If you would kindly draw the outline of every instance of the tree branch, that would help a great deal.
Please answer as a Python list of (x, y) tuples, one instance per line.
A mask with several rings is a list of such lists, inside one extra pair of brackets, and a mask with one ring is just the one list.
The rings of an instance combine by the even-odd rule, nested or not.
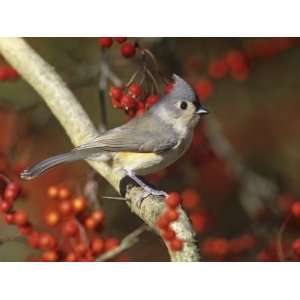
[[(97, 131), (73, 94), (67, 87), (61, 78), (55, 71), (53, 67), (46, 62), (21, 38), (0, 38), (0, 52), (5, 58), (19, 73), (37, 92), (42, 98), (63, 127), (74, 145), (77, 146), (87, 142), (97, 135)], [(128, 199), (127, 203), (131, 210), (141, 218), (147, 224), (158, 233), (155, 224), (157, 218), (162, 212), (164, 208), (164, 204), (161, 197), (150, 196), (145, 199), (140, 207), (137, 200), (141, 198), (143, 191), (140, 187), (135, 186), (125, 178), (122, 172), (117, 172), (104, 162), (86, 161), (110, 183), (117, 191)], [(173, 223), (172, 226), (178, 237), (184, 241), (184, 246), (181, 251), (175, 252), (168, 249), (172, 261), (198, 261), (199, 257), (198, 248), (194, 240), (195, 233), (193, 231), (186, 213), (180, 208), (180, 217), (178, 221)]]

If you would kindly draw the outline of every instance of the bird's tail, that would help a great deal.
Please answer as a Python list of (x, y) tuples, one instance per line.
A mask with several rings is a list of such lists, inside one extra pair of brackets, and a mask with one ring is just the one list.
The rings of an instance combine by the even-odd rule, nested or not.
[(81, 151), (71, 151), (71, 152), (54, 156), (37, 163), (30, 168), (23, 171), (20, 175), (21, 178), (25, 180), (29, 180), (34, 178), (40, 175), (49, 169), (59, 164), (79, 160), (84, 158), (80, 152)]

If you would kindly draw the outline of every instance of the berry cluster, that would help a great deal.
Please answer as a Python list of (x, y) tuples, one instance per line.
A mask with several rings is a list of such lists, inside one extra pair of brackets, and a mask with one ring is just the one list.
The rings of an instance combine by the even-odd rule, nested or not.
[(18, 79), (19, 79), (19, 75), (15, 69), (9, 66), (0, 66), (0, 81), (14, 81)]
[(159, 101), (159, 95), (146, 95), (143, 91), (141, 85), (137, 83), (133, 83), (127, 87), (111, 87), (109, 94), (110, 95), (113, 107), (118, 109), (122, 109), (126, 111), (130, 118), (143, 115), (145, 111), (149, 109), (153, 105)]
[(26, 212), (22, 210), (15, 210), (14, 204), (21, 192), (21, 188), (19, 184), (11, 181), (4, 177), (6, 184), (0, 203), (0, 210), (3, 215), (3, 221), (7, 224), (14, 225), (18, 228), (20, 235), (25, 237), (28, 244), (33, 248), (41, 250), (41, 257), (35, 257), (30, 259), (33, 261), (65, 261), (69, 262), (78, 261), (93, 261), (100, 255), (115, 248), (119, 245), (119, 240), (113, 237), (105, 238), (101, 235), (105, 215), (102, 209), (92, 210), (89, 206), (86, 198), (82, 196), (73, 196), (69, 188), (64, 187), (50, 186), (47, 192), (47, 196), (51, 203), (51, 209), (48, 209), (44, 216), (44, 222), (48, 229), (45, 231), (37, 230), (29, 218)]
[(171, 227), (171, 223), (177, 221), (179, 218), (179, 213), (176, 208), (180, 205), (181, 201), (180, 195), (177, 193), (173, 192), (168, 195), (165, 201), (166, 207), (165, 211), (158, 217), (157, 222), (157, 226), (161, 233), (162, 238), (166, 241), (168, 242), (169, 246), (172, 251), (178, 251), (182, 250), (183, 246), (183, 241), (179, 238), (177, 237), (175, 232)]
[(128, 58), (130, 58), (134, 56), (136, 52), (136, 48), (137, 48), (135, 44), (131, 42), (127, 42), (126, 43), (127, 39), (126, 37), (117, 37), (113, 38), (109, 37), (101, 37), (100, 39), (99, 37), (98, 44), (103, 48), (109, 48), (113, 45), (114, 39), (118, 44), (122, 45), (120, 47), (120, 51), (123, 57)]
[[(216, 58), (208, 63), (207, 70), (207, 76), (210, 78), (204, 78), (197, 81), (195, 85), (195, 89), (201, 100), (206, 100), (213, 94), (214, 88), (214, 84), (212, 80), (218, 80), (223, 79), (229, 74), (234, 80), (241, 81), (248, 79), (250, 65), (253, 60), (261, 58), (268, 58), (287, 50), (296, 45), (300, 41), (295, 38), (272, 38), (270, 39), (263, 39), (246, 45), (243, 50), (234, 49), (230, 50), (222, 56)], [(200, 62), (195, 57), (191, 57), (187, 63), (188, 67), (197, 71), (198, 71), (201, 66)]]
[(235, 260), (239, 259), (241, 255), (253, 249), (256, 244), (256, 240), (251, 234), (245, 234), (237, 238), (232, 239), (218, 238), (210, 238), (205, 240), (201, 245), (201, 253), (209, 259), (221, 261), (227, 260)]

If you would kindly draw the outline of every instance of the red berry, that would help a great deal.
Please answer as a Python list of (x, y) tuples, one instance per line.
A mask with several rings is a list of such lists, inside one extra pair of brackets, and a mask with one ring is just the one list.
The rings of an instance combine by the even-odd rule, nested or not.
[(39, 247), (40, 235), (38, 232), (34, 231), (33, 232), (29, 234), (28, 239), (28, 243), (32, 246), (30, 247), (37, 248)]
[(204, 214), (200, 212), (194, 212), (189, 215), (189, 216), (191, 220), (192, 224), (193, 227), (196, 232), (203, 232), (205, 229), (207, 224), (207, 220), (205, 214)]
[(125, 58), (129, 58), (134, 56), (136, 52), (136, 48), (131, 42), (127, 42), (123, 44), (121, 48), (121, 53)]
[(62, 233), (66, 236), (75, 236), (79, 231), (78, 226), (74, 220), (71, 220), (67, 221), (67, 222), (63, 224), (62, 229)]
[(124, 95), (121, 99), (121, 103), (122, 107), (127, 109), (128, 110), (133, 109), (135, 107), (136, 103), (134, 99), (130, 96), (128, 95)]
[(209, 67), (208, 72), (211, 77), (215, 79), (220, 79), (224, 77), (227, 73), (227, 66), (225, 60), (221, 59), (218, 59), (210, 63)]
[(169, 227), (170, 221), (165, 217), (164, 213), (163, 215), (159, 216), (157, 222), (157, 227), (162, 230), (163, 230)]
[(114, 39), (119, 43), (121, 44), (122, 43), (126, 41), (128, 39), (125, 37), (115, 37)]
[(293, 215), (298, 218), (299, 216), (300, 218), (300, 201), (296, 201), (298, 202), (294, 202), (292, 205), (291, 210)]
[(11, 80), (15, 80), (18, 79), (19, 76), (17, 72), (14, 68), (8, 67), (6, 71), (7, 73), (7, 78)]
[(108, 37), (101, 37), (103, 38), (99, 38), (98, 43), (100, 45), (105, 48), (110, 48), (112, 46), (113, 42), (112, 38)]
[(206, 79), (202, 79), (197, 82), (195, 86), (195, 90), (201, 100), (206, 100), (213, 92), (213, 86), (212, 82)]
[(119, 240), (116, 238), (107, 238), (105, 241), (105, 251), (109, 251), (117, 247), (118, 245), (119, 247)]
[(59, 204), (59, 210), (63, 215), (67, 215), (72, 213), (73, 212), (73, 208), (72, 203), (70, 200), (62, 200)]
[(23, 211), (17, 211), (16, 213), (15, 211), (14, 218), (14, 223), (19, 226), (22, 226), (28, 223), (28, 218), (27, 214)]
[(129, 87), (129, 89), (128, 89), (130, 94), (132, 94), (132, 96), (137, 97), (141, 96), (142, 94), (142, 89), (140, 85), (135, 83), (133, 85), (132, 83)]
[(43, 249), (54, 249), (56, 246), (56, 242), (55, 238), (51, 235), (47, 233), (44, 233), (40, 235), (39, 240), (39, 246)]
[(91, 247), (90, 245), (93, 254), (96, 255), (98, 255), (102, 253), (103, 251), (104, 253), (105, 247), (105, 243), (103, 239), (99, 238), (93, 238), (91, 242)]
[(95, 211), (91, 214), (91, 216), (97, 223), (98, 224), (103, 223), (104, 219), (104, 211), (100, 209)]
[(18, 230), (19, 229), (20, 234), (26, 236), (30, 235), (33, 231), (32, 225), (30, 224), (25, 224), (27, 225), (19, 226)]
[(300, 239), (295, 239), (297, 240), (293, 241), (292, 248), (294, 253), (298, 256), (300, 256)]
[(165, 213), (164, 214), (166, 219), (170, 222), (176, 221), (179, 217), (179, 213), (178, 212), (176, 209), (167, 209)]
[(80, 242), (81, 243), (76, 244), (74, 248), (75, 253), (80, 256), (82, 256), (86, 255), (87, 251), (88, 253), (88, 248), (84, 243)]
[(8, 75), (5, 67), (1, 67), (0, 70), (0, 81), (3, 81), (8, 79)]
[(122, 97), (123, 96), (123, 92), (121, 88), (119, 87), (111, 87), (109, 94), (109, 95), (117, 101), (119, 101)]
[(169, 83), (165, 85), (164, 88), (164, 93), (166, 94), (170, 93), (173, 88), (173, 83)]
[(19, 184), (15, 182), (12, 182), (8, 183), (5, 189), (4, 194), (4, 199), (9, 202), (11, 202), (15, 200), (21, 191), (21, 188)]
[(184, 207), (184, 208), (189, 209), (193, 209), (199, 206), (200, 202), (200, 196), (198, 192), (192, 189), (186, 189), (182, 194), (182, 203)]
[(159, 101), (160, 97), (159, 95), (151, 95), (147, 97), (146, 100), (146, 106), (145, 104), (146, 109), (148, 109)]
[(226, 55), (225, 60), (228, 65), (230, 68), (231, 69), (237, 70), (244, 66), (245, 62), (245, 58), (242, 52), (241, 52), (237, 50), (230, 50)]
[(91, 217), (89, 217), (85, 219), (84, 224), (86, 228), (90, 230), (94, 230), (97, 226), (98, 225), (96, 221)]
[(9, 210), (12, 206), (11, 203), (10, 203), (7, 201), (1, 200), (0, 205), (0, 211), (5, 213), (9, 211)]
[(3, 219), (4, 223), (9, 224), (13, 224), (14, 222), (14, 215), (13, 213), (9, 214), (11, 213), (6, 213), (5, 215), (4, 213)]
[(173, 192), (169, 194), (166, 198), (165, 202), (168, 207), (174, 209), (180, 204), (181, 200), (180, 195), (178, 193), (174, 192)]
[(170, 228), (166, 228), (168, 229), (163, 230), (162, 235), (163, 239), (169, 241), (173, 240), (176, 236), (176, 234), (174, 230)]
[(170, 243), (170, 249), (173, 251), (178, 251), (182, 250), (183, 246), (183, 241), (180, 239), (177, 238), (173, 239)]
[(112, 106), (117, 109), (123, 108), (122, 107), (122, 106), (120, 102), (118, 102), (120, 101), (115, 99), (115, 98), (112, 98)]

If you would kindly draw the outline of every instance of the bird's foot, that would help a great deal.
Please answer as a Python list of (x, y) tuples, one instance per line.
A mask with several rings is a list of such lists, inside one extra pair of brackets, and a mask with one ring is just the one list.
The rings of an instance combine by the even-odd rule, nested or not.
[(144, 189), (144, 192), (142, 196), (134, 202), (138, 205), (137, 206), (141, 207), (142, 203), (147, 197), (151, 195), (156, 196), (161, 196), (166, 197), (168, 194), (166, 192), (159, 190), (154, 189), (145, 183), (139, 178), (130, 170), (124, 170), (126, 173), (128, 177), (129, 177), (141, 187)]

